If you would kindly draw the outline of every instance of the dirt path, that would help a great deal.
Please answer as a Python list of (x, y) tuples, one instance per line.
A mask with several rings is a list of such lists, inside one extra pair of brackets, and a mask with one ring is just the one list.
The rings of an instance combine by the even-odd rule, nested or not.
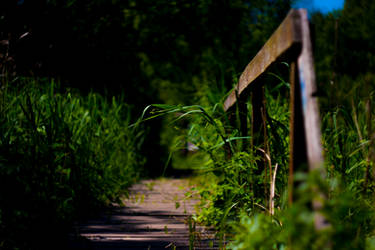
[(104, 214), (99, 218), (80, 225), (76, 227), (77, 233), (81, 236), (81, 240), (74, 240), (69, 248), (74, 249), (189, 249), (189, 244), (194, 246), (190, 249), (218, 249), (211, 246), (215, 245), (212, 234), (203, 228), (195, 225), (189, 217), (194, 213), (197, 201), (197, 196), (191, 195), (186, 195), (186, 192), (190, 192), (192, 187), (187, 179), (166, 179), (162, 180), (146, 180), (133, 186), (128, 199), (124, 199), (125, 207), (115, 207), (110, 214)]

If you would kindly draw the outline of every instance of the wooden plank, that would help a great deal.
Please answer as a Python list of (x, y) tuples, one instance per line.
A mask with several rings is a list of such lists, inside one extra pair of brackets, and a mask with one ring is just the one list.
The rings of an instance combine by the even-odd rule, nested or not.
[[(130, 196), (122, 201), (126, 204), (126, 207), (115, 207), (100, 217), (90, 220), (86, 223), (77, 225), (75, 235), (71, 234), (71, 241), (66, 249), (165, 249), (173, 248), (174, 245), (177, 249), (190, 249), (189, 246), (199, 250), (199, 246), (205, 247), (209, 247), (210, 242), (214, 244), (213, 249), (218, 249), (218, 243), (215, 238), (214, 232), (204, 227), (193, 224), (194, 227), (193, 232), (201, 237), (195, 237), (194, 246), (190, 246), (190, 238), (192, 231), (189, 231), (188, 218), (195, 210), (195, 204), (199, 203), (200, 195), (194, 194), (187, 200), (185, 193), (193, 188), (188, 179), (170, 179), (166, 180), (143, 180), (141, 183), (133, 185), (130, 189)], [(180, 207), (176, 207), (176, 202), (180, 203)]]
[(293, 47), (301, 43), (301, 34), (299, 26), (300, 21), (299, 10), (291, 10), (287, 16), (263, 47), (254, 58), (247, 66), (242, 74), (236, 87), (230, 94), (224, 103), (224, 110), (227, 111), (237, 100), (236, 96), (239, 96), (243, 91), (247, 87), (262, 74), (281, 56)]
[[(309, 23), (306, 10), (302, 9), (299, 10), (301, 19), (302, 43), (303, 44), (301, 52), (297, 60), (301, 99), (304, 122), (304, 127), (306, 143), (307, 160), (310, 172), (311, 171), (315, 170), (320, 172), (322, 178), (325, 178), (324, 162), (322, 153), (321, 136), (321, 129), (319, 112), (317, 98), (315, 94), (317, 90), (316, 86), (314, 66), (312, 48), (309, 27)], [(312, 201), (313, 207), (316, 212), (315, 217), (315, 225), (316, 229), (321, 229), (327, 227), (328, 224), (320, 212), (324, 195), (320, 193), (317, 194), (321, 197)]]

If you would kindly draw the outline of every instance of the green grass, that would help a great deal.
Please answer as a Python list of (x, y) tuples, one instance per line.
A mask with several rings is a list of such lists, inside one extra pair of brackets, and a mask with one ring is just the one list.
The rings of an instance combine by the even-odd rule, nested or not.
[[(197, 222), (214, 226), (218, 231), (218, 236), (232, 241), (228, 248), (239, 249), (303, 249), (374, 249), (375, 224), (374, 217), (375, 159), (374, 140), (375, 136), (374, 105), (374, 88), (360, 80), (350, 85), (345, 78), (341, 79), (344, 85), (343, 89), (327, 88), (321, 100), (322, 140), (325, 162), (328, 178), (323, 180), (315, 173), (308, 174), (295, 173), (295, 179), (304, 183), (297, 189), (300, 199), (291, 206), (287, 204), (287, 192), (289, 151), (289, 84), (278, 77), (280, 84), (266, 86), (265, 90), (267, 109), (267, 141), (265, 145), (257, 145), (253, 148), (248, 147), (244, 149), (244, 142), (251, 139), (241, 134), (237, 126), (238, 122), (228, 123), (228, 115), (221, 108), (222, 98), (209, 103), (204, 99), (205, 106), (195, 105), (191, 106), (155, 105), (150, 106), (151, 112), (147, 117), (151, 119), (164, 115), (173, 114), (169, 121), (169, 129), (175, 132), (174, 140), (169, 139), (171, 151), (178, 153), (170, 158), (176, 164), (186, 166), (191, 165), (200, 176), (201, 211), (197, 217)], [(270, 169), (259, 169), (258, 164), (264, 153), (259, 152), (266, 152), (270, 159), (272, 173), (278, 165), (275, 187), (275, 214), (269, 217)], [(329, 223), (329, 227), (322, 231), (316, 231), (314, 227), (314, 214), (311, 210), (310, 200), (316, 199), (319, 192), (328, 198), (323, 202), (321, 211)], [(187, 142), (192, 142), (200, 149), (197, 153), (184, 155), (179, 152), (184, 149)], [(251, 104), (247, 103), (248, 110), (247, 119), (251, 124)], [(238, 110), (231, 115), (238, 118)], [(335, 97), (335, 106), (329, 99)], [(209, 93), (205, 96), (215, 96), (215, 93)], [(188, 121), (183, 124), (182, 119)]]
[(138, 179), (144, 160), (139, 153), (144, 135), (142, 131), (129, 127), (131, 118), (130, 114), (131, 108), (120, 98), (108, 98), (92, 92), (83, 96), (73, 89), (63, 91), (53, 80), (33, 79), (22, 79), (15, 82), (1, 85), (0, 100), (0, 187), (1, 191), (0, 202), (0, 249), (22, 248), (38, 248), (44, 241), (51, 242), (64, 236), (74, 220), (90, 215), (99, 208), (112, 202), (119, 202), (121, 195), (126, 194), (127, 188)]
[[(374, 137), (374, 112), (372, 108), (374, 91), (365, 92), (364, 89), (371, 90), (364, 82), (358, 81), (346, 92), (336, 89), (326, 95), (335, 95), (340, 105), (328, 106), (323, 98), (321, 107), (322, 127), (322, 139), (326, 169), (328, 174), (327, 179), (322, 180), (319, 174), (313, 173), (308, 175), (296, 173), (296, 178), (305, 183), (297, 189), (299, 199), (293, 206), (280, 206), (273, 217), (268, 216), (264, 212), (252, 214), (245, 210), (239, 217), (241, 223), (228, 223), (237, 231), (229, 248), (238, 249), (288, 249), (292, 247), (296, 249), (375, 249), (374, 240), (374, 232), (375, 228), (374, 213), (374, 155), (372, 150)], [(328, 227), (321, 231), (316, 231), (313, 225), (314, 215), (310, 207), (310, 202), (319, 192), (324, 193), (327, 198), (322, 204), (321, 212), (329, 223)], [(286, 191), (285, 187), (279, 187), (277, 201), (280, 205)], [(273, 112), (276, 117), (282, 117), (283, 113), (274, 106), (268, 112)], [(278, 158), (281, 151), (271, 144), (273, 158)], [(284, 105), (278, 100), (274, 99), (274, 103), (279, 107)], [(287, 144), (287, 140), (285, 136), (283, 142), (285, 148)], [(277, 175), (286, 176), (286, 172)], [(272, 101), (267, 100), (272, 106)]]

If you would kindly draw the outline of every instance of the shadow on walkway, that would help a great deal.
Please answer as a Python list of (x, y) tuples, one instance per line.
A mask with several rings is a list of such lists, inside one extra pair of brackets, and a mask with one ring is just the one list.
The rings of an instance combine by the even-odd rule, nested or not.
[(203, 227), (195, 226), (189, 216), (194, 213), (194, 209), (198, 197), (193, 195), (189, 197), (185, 196), (186, 191), (191, 191), (191, 187), (187, 179), (167, 179), (163, 180), (147, 180), (135, 185), (131, 189), (129, 198), (123, 200), (125, 207), (115, 207), (95, 219), (91, 220), (84, 224), (80, 224), (75, 227), (76, 233), (72, 234), (69, 249), (189, 249), (190, 244), (193, 248), (191, 249), (218, 249), (213, 247), (216, 243), (212, 232), (207, 230)]

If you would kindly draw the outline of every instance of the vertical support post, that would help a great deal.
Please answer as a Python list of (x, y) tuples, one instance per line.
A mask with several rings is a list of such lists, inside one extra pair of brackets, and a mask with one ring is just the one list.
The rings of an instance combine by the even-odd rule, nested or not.
[[(263, 126), (263, 148), (264, 152), (263, 161), (264, 171), (265, 169), (264, 178), (264, 185), (265, 195), (267, 196), (269, 195), (268, 191), (271, 191), (272, 183), (272, 167), (271, 156), (270, 152), (268, 135), (267, 126), (267, 118), (266, 101), (265, 97), (263, 94), (263, 99), (261, 111)], [(269, 203), (268, 203), (270, 214), (273, 214), (273, 208), (271, 208), (271, 194), (270, 196)], [(267, 189), (267, 183), (269, 180), (270, 189), (268, 190)]]
[(263, 144), (263, 129), (262, 114), (264, 94), (264, 90), (262, 85), (258, 83), (255, 83), (252, 91), (252, 95), (251, 99), (252, 103), (252, 126), (251, 131), (252, 141), (251, 145), (252, 147), (255, 145), (262, 146)]
[[(258, 82), (256, 82), (252, 91), (252, 95), (251, 99), (252, 103), (252, 113), (251, 142), (251, 148), (258, 147), (264, 148), (264, 135), (263, 114), (264, 110), (265, 112), (264, 101), (264, 87)], [(265, 166), (265, 154), (259, 151), (256, 151), (256, 155), (260, 156), (261, 160), (257, 162), (258, 169), (255, 172), (256, 176), (261, 174)], [(266, 199), (267, 195), (267, 186), (264, 181), (264, 186), (263, 190), (254, 190), (257, 196), (262, 196), (263, 194)]]
[[(235, 120), (236, 118), (234, 113), (232, 112), (227, 112), (228, 116), (227, 115), (228, 122), (227, 127), (225, 129), (226, 134), (228, 135), (232, 132), (231, 131), (235, 125)], [(225, 150), (225, 156), (226, 160), (228, 160), (232, 157), (232, 153), (229, 142), (225, 142), (224, 146)]]
[[(243, 97), (238, 99), (238, 122), (237, 127), (241, 128), (240, 129), (240, 135), (243, 137), (248, 136), (249, 132), (248, 133), (247, 120), (247, 115), (248, 111), (247, 107), (246, 100), (248, 97), (248, 95), (244, 95)], [(248, 148), (250, 143), (249, 142), (245, 140), (241, 140), (242, 150), (244, 151), (249, 150), (246, 148)]]
[[(324, 162), (323, 159), (321, 141), (321, 130), (319, 112), (317, 100), (315, 93), (316, 93), (315, 75), (313, 57), (311, 40), (310, 36), (309, 23), (306, 10), (304, 9), (299, 10), (300, 15), (302, 42), (302, 49), (297, 61), (298, 74), (303, 115), (305, 136), (306, 140), (306, 149), (308, 166), (310, 171), (318, 171), (323, 178), (325, 178)], [(318, 193), (319, 198), (312, 201), (313, 208), (315, 211), (315, 228), (319, 230), (327, 226), (327, 223), (322, 215), (319, 211), (321, 209), (324, 196), (322, 193)]]
[(300, 87), (304, 121), (308, 162), (310, 170), (318, 169), (323, 170), (323, 159), (321, 142), (320, 121), (317, 99), (315, 95), (316, 91), (315, 75), (312, 51), (312, 47), (310, 38), (309, 25), (306, 10), (302, 9), (301, 11), (301, 27), (303, 43), (302, 50), (297, 60), (297, 64)]
[(290, 65), (290, 83), (291, 87), (290, 92), (290, 109), (291, 113), (290, 122), (290, 159), (289, 163), (288, 198), (290, 205), (295, 197), (294, 193), (295, 187), (299, 184), (294, 182), (294, 172), (299, 171), (307, 172), (307, 162), (306, 143), (304, 129), (304, 124), (302, 112), (301, 98), (300, 91), (301, 93), (298, 75), (298, 70), (296, 61), (292, 61)]

